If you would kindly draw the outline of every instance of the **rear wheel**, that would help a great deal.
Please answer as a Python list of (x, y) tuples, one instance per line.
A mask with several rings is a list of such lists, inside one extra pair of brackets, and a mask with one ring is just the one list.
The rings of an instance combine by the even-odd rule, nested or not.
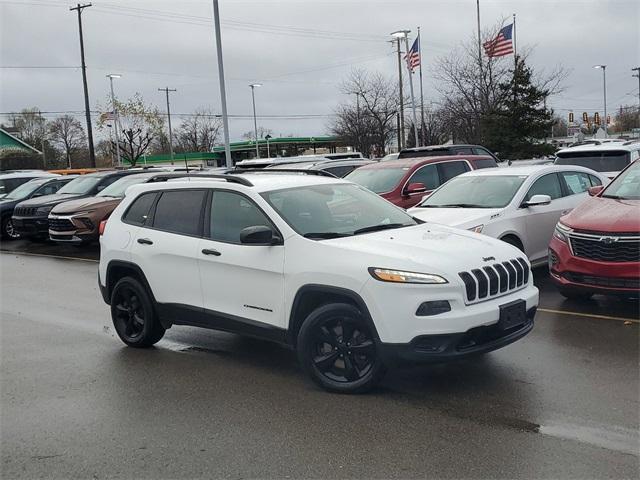
[(113, 324), (118, 335), (124, 343), (132, 347), (144, 348), (152, 346), (164, 336), (165, 331), (156, 315), (151, 298), (145, 287), (136, 279), (132, 277), (124, 277), (115, 284), (111, 297), (111, 312)]
[(369, 390), (377, 384), (384, 374), (384, 366), (378, 354), (374, 336), (359, 310), (352, 305), (335, 303), (320, 307), (311, 313), (304, 322), (298, 335), (297, 348), (299, 360), (303, 368), (313, 381), (327, 390), (342, 393), (359, 393)]
[(2, 220), (0, 234), (3, 239), (8, 240), (13, 240), (19, 238), (20, 236), (16, 231), (13, 225), (11, 216), (6, 215)]

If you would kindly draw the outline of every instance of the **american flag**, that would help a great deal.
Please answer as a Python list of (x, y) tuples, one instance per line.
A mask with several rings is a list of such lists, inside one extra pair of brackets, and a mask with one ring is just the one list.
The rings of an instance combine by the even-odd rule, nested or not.
[(487, 41), (483, 45), (485, 52), (488, 57), (500, 57), (514, 53), (512, 37), (513, 27), (513, 23), (502, 28), (495, 39)]
[(409, 69), (412, 73), (420, 65), (421, 59), (420, 47), (419, 42), (419, 37), (417, 37), (408, 53), (404, 57), (407, 62)]

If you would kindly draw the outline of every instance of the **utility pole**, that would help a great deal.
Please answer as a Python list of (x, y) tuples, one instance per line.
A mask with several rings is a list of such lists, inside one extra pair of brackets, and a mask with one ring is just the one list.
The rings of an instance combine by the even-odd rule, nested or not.
[(170, 89), (167, 87), (163, 88), (158, 88), (159, 91), (164, 91), (166, 94), (167, 114), (168, 118), (169, 140), (169, 145), (171, 161), (171, 165), (175, 164), (174, 163), (174, 155), (172, 141), (172, 129), (170, 109), (169, 93), (178, 91), (175, 89)]
[(114, 120), (114, 127), (116, 143), (116, 166), (121, 166), (122, 163), (121, 158), (119, 140), (119, 116), (115, 97), (113, 85), (113, 78), (121, 78), (121, 75), (117, 74), (107, 74), (106, 76), (110, 81), (110, 88), (112, 107), (112, 112)]
[(253, 114), (254, 126), (255, 145), (256, 151), (256, 158), (258, 159), (260, 158), (259, 151), (258, 136), (257, 119), (256, 115), (255, 96), (255, 88), (259, 88), (263, 84), (255, 83), (249, 85), (251, 89), (252, 95)]
[(605, 138), (608, 137), (607, 114), (607, 109), (606, 86), (606, 65), (595, 65), (594, 68), (597, 69), (601, 69), (603, 73), (603, 98), (604, 114), (604, 118), (602, 124), (604, 127)]
[(401, 41), (400, 37), (395, 37), (397, 38), (390, 43), (396, 43), (397, 47), (398, 70), (399, 92), (399, 104), (400, 102), (399, 115), (400, 120), (399, 123), (399, 131), (398, 152), (402, 149), (404, 145), (404, 105), (403, 92), (402, 69), (401, 46)]
[(632, 75), (637, 78), (638, 78), (638, 102), (639, 100), (638, 109), (638, 127), (640, 127), (640, 67), (636, 67), (631, 69), (634, 71), (638, 73)]
[(80, 47), (81, 59), (81, 65), (84, 91), (85, 111), (86, 116), (88, 143), (89, 148), (90, 164), (94, 169), (96, 166), (91, 119), (89, 101), (88, 87), (87, 82), (86, 69), (83, 38), (82, 21), (81, 15), (84, 8), (91, 7), (91, 3), (82, 5), (78, 3), (76, 7), (70, 7), (70, 11), (77, 11), (79, 28)]
[(423, 84), (423, 75), (422, 71), (423, 63), (422, 55), (421, 40), (420, 27), (417, 27), (418, 35), (418, 47), (420, 62), (419, 68), (420, 88), (420, 113), (421, 121), (420, 132), (421, 146), (425, 146), (425, 132), (424, 107)]
[(225, 82), (223, 61), (221, 33), (219, 13), (219, 4), (218, 0), (213, 0), (213, 13), (216, 42), (220, 92), (225, 146), (225, 150), (226, 168), (233, 168), (233, 163), (231, 157), (229, 134), (228, 116), (227, 111)]
[[(419, 145), (418, 134), (418, 127), (416, 113), (416, 105), (413, 85), (412, 74), (412, 69), (407, 58), (407, 67), (409, 78), (410, 90), (412, 105), (412, 113), (414, 128), (414, 139), (416, 147), (420, 146)], [(406, 51), (405, 55), (408, 55), (409, 50), (408, 31), (405, 31), (404, 36)]]

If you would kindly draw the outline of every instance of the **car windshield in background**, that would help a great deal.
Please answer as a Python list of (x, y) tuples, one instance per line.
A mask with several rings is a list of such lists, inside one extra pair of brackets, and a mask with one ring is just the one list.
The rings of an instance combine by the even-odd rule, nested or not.
[(602, 152), (569, 152), (559, 153), (555, 163), (557, 165), (571, 165), (582, 166), (600, 172), (611, 172), (623, 170), (630, 162), (630, 156), (629, 152), (623, 151), (606, 151)]
[(640, 200), (640, 162), (635, 162), (630, 168), (620, 175), (609, 184), (602, 195), (602, 197), (629, 200)]
[(395, 168), (357, 169), (345, 177), (349, 181), (356, 183), (376, 193), (385, 193), (393, 190), (408, 171), (408, 167), (399, 167)]
[(3, 200), (13, 200), (24, 199), (32, 193), (48, 180), (40, 180), (38, 181), (30, 181), (23, 184), (11, 191), (8, 195), (3, 198)]
[(319, 240), (349, 236), (383, 230), (415, 225), (416, 221), (403, 211), (380, 197), (356, 185), (344, 184), (330, 184), (328, 185), (314, 185), (262, 193), (263, 197), (294, 230), (305, 237)]
[(505, 175), (489, 176), (478, 176), (456, 177), (448, 182), (424, 200), (418, 207), (425, 208), (444, 208), (449, 207), (454, 208), (458, 207), (475, 208), (502, 208), (509, 204), (527, 176), (509, 176)]
[(134, 176), (126, 176), (118, 180), (101, 191), (97, 196), (102, 197), (113, 197), (120, 198), (124, 197), (126, 190), (129, 186), (145, 182), (149, 177), (138, 177)]
[(62, 194), (87, 194), (101, 181), (102, 177), (83, 176), (75, 179), (71, 181), (60, 189), (57, 193)]
[(445, 156), (453, 154), (449, 149), (430, 149), (428, 150), (408, 151), (404, 151), (400, 152), (398, 158), (402, 159), (409, 158), (430, 157), (435, 156)]

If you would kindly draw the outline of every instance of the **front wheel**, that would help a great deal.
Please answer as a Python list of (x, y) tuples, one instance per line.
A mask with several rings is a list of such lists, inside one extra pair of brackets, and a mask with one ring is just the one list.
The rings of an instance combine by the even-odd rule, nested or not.
[(361, 393), (374, 387), (384, 375), (385, 368), (378, 354), (375, 339), (371, 330), (357, 308), (348, 304), (327, 304), (313, 311), (305, 320), (298, 335), (297, 350), (300, 363), (312, 380), (326, 390), (341, 393)]
[(124, 277), (117, 282), (113, 289), (111, 297), (111, 315), (116, 332), (123, 342), (129, 346), (140, 348), (150, 347), (159, 341), (164, 335), (165, 331), (158, 318), (153, 307), (152, 299), (146, 289), (137, 279), (130, 277)]
[(2, 219), (1, 228), (0, 234), (3, 239), (8, 240), (14, 240), (19, 238), (20, 236), (15, 229), (12, 220), (11, 216), (7, 216)]

